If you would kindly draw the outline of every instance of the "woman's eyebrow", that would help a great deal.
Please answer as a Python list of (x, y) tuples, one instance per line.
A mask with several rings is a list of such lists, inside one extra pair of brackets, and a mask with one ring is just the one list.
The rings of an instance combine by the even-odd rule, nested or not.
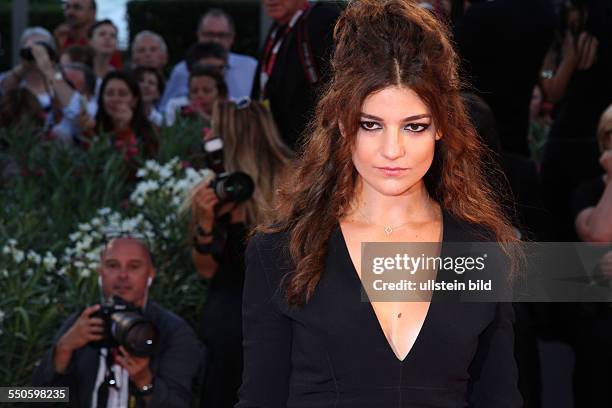
[[(421, 119), (426, 118), (431, 118), (431, 114), (418, 114), (420, 115), (415, 115), (404, 118), (402, 121), (405, 122)], [(361, 112), (361, 117), (363, 118), (370, 119), (378, 121), (384, 121), (383, 119), (376, 116)]]

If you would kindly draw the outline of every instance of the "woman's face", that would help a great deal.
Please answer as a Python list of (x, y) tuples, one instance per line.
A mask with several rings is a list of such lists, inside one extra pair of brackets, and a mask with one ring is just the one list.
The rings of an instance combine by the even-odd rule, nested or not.
[(92, 36), (90, 40), (90, 45), (94, 50), (97, 53), (108, 55), (114, 54), (117, 46), (117, 31), (112, 25), (108, 24), (103, 24), (95, 29)]
[(202, 108), (202, 110), (208, 114), (212, 113), (213, 106), (219, 95), (215, 80), (213, 78), (206, 76), (198, 76), (191, 79), (189, 83), (189, 98), (192, 104), (197, 105)]
[(118, 79), (110, 79), (103, 91), (103, 102), (104, 108), (111, 117), (121, 107), (126, 105), (133, 109), (136, 107), (136, 99), (125, 81)]
[(352, 157), (353, 163), (359, 175), (362, 187), (362, 193), (370, 195), (398, 196), (408, 194), (412, 190), (420, 188), (424, 182), (423, 178), (431, 166), (434, 157), (435, 141), (440, 138), (434, 125), (430, 110), (421, 98), (411, 88), (391, 86), (370, 95), (364, 100), (361, 110), (360, 126), (356, 136)]
[(157, 101), (160, 97), (159, 86), (157, 78), (155, 74), (149, 72), (145, 72), (142, 76), (139, 81), (139, 85), (142, 97), (143, 103), (153, 103)]

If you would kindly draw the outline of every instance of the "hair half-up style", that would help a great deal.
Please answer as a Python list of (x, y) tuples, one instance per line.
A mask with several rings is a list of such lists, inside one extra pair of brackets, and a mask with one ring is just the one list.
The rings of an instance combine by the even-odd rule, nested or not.
[(417, 2), (408, 0), (352, 0), (338, 21), (334, 30), (335, 50), (331, 63), (332, 80), (318, 103), (315, 117), (310, 125), (308, 137), (302, 147), (302, 155), (292, 179), (279, 192), (275, 224), (258, 229), (265, 232), (287, 232), (290, 253), (295, 269), (286, 279), (286, 298), (289, 305), (302, 306), (311, 298), (323, 272), (328, 241), (335, 226), (348, 212), (355, 195), (357, 172), (352, 161), (352, 151), (359, 125), (362, 104), (369, 95), (390, 86), (410, 87), (427, 105), (442, 137), (436, 144), (433, 164), (424, 179), (428, 193), (450, 214), (462, 220), (479, 225), (490, 231), (509, 254), (509, 244), (517, 241), (514, 231), (499, 203), (497, 196), (487, 182), (482, 157), (489, 153), (480, 142), (464, 108), (460, 93), (462, 85), (458, 72), (458, 57), (450, 41), (448, 28), (431, 13), (419, 7)]

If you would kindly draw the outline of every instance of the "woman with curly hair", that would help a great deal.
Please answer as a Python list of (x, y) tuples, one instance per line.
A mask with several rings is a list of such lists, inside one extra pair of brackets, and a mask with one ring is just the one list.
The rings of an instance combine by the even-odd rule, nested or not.
[(461, 99), (457, 56), (450, 42), (447, 28), (414, 0), (356, 0), (350, 2), (335, 27), (335, 50), (332, 60), (332, 81), (317, 105), (316, 114), (295, 173), (281, 191), (275, 218), (248, 242), (243, 304), (244, 370), (238, 407), (506, 407), (521, 407), (513, 349), (513, 312), (511, 303), (493, 302), (469, 303), (432, 302), (431, 297), (422, 301), (360, 301), (363, 287), (360, 247), (366, 242), (449, 242), (496, 241), (514, 265), (516, 236), (487, 180), (482, 156), (487, 154), (468, 118)]

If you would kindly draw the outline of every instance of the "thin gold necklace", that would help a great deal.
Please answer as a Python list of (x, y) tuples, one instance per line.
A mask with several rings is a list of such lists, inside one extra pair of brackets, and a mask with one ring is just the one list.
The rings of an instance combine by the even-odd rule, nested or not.
[(406, 222), (402, 224), (396, 226), (386, 225), (381, 225), (373, 223), (368, 220), (368, 217), (365, 216), (361, 210), (357, 209), (357, 211), (366, 221), (366, 223), (377, 227), (383, 228), (383, 231), (388, 235), (392, 234), (395, 231), (402, 228), (411, 223), (411, 221)]

